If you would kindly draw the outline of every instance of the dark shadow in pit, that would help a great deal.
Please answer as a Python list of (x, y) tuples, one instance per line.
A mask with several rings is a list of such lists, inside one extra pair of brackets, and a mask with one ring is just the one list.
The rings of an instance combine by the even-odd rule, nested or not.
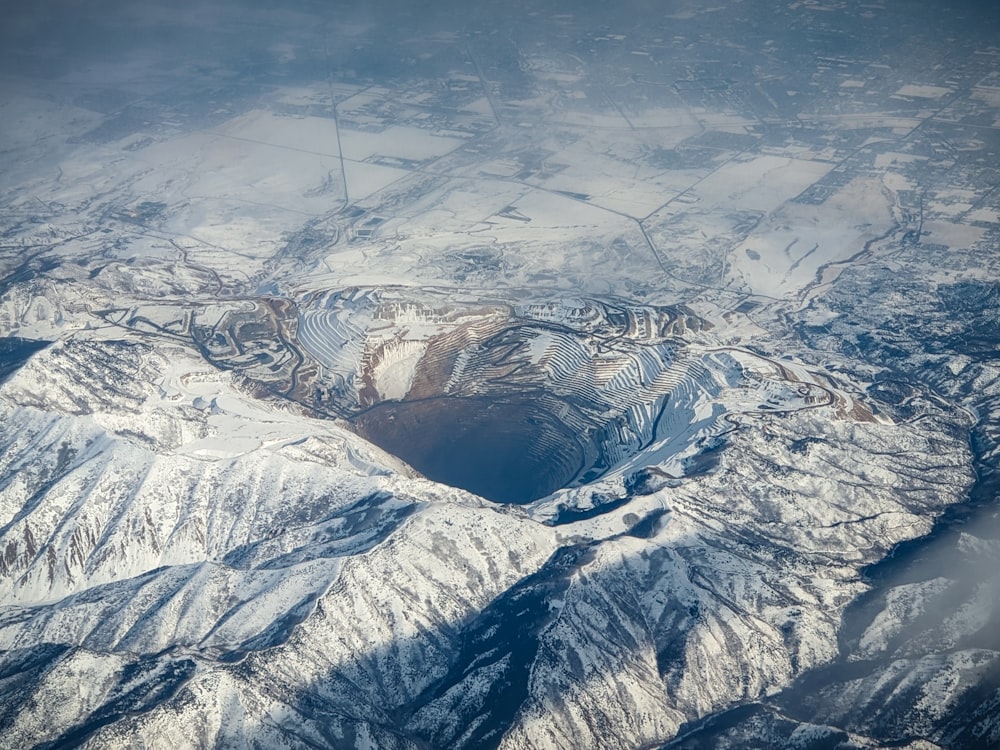
[(429, 479), (468, 490), (497, 503), (525, 504), (548, 495), (572, 482), (583, 469), (585, 452), (580, 441), (556, 416), (540, 408), (540, 399), (531, 394), (519, 394), (496, 398), (442, 397), (423, 400), (380, 403), (353, 420), (356, 431), (365, 438), (403, 460)]
[(28, 361), (31, 355), (49, 345), (52, 342), (39, 340), (32, 340), (15, 337), (0, 338), (0, 383), (4, 382)]

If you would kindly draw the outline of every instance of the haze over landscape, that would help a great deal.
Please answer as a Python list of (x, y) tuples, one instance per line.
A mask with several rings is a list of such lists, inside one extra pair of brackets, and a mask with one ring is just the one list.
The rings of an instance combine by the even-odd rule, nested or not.
[(31, 748), (913, 748), (1000, 748), (1000, 329), (1000, 9), (993, 3), (884, 0), (536, 2), (142, 2), (43, 2), (4, 8), (0, 51), (0, 746)]

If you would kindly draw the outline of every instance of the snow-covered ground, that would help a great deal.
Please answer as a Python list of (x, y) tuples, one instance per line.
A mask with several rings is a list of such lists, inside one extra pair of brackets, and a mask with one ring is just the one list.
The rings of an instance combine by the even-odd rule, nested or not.
[[(580, 748), (713, 746), (970, 748), (998, 743), (994, 481), (1000, 442), (998, 141), (996, 19), (985, 10), (809, 2), (765, 9), (759, 3), (593, 6), (262, 7), (217, 2), (10, 8), (0, 30), (0, 746), (128, 747)], [(451, 398), (525, 411), (524, 453), (550, 451), (550, 465), (576, 462), (553, 491), (515, 507), (431, 480), (361, 437), (361, 416), (378, 406)]]

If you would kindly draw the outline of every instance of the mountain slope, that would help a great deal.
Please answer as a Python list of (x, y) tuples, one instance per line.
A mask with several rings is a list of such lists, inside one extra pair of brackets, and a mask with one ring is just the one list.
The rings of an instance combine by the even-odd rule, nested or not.
[[(713, 467), (630, 495), (619, 475), (594, 486), (625, 493), (626, 508), (574, 489), (522, 512), (400, 473), (406, 469), (334, 424), (241, 394), (228, 373), (211, 371), (180, 347), (168, 359), (138, 338), (53, 346), (35, 355), (0, 390), (7, 419), (22, 426), (5, 449), (0, 484), (9, 519), (2, 530), (7, 602), (0, 622), (9, 722), (3, 737), (20, 745), (88, 741), (95, 747), (177, 744), (417, 747), (600, 747), (609, 740), (635, 747), (670, 737), (686, 721), (738, 701), (753, 700), (831, 657), (842, 610), (862, 589), (860, 571), (901, 541), (929, 530), (930, 520), (970, 484), (964, 413), (940, 408), (916, 424), (888, 424), (845, 417), (839, 398), (809, 409), (759, 414), (724, 436)], [(73, 674), (104, 675), (85, 696), (67, 702)], [(592, 511), (562, 517), (551, 504), (596, 502)], [(931, 478), (916, 468), (932, 454), (938, 469)]]

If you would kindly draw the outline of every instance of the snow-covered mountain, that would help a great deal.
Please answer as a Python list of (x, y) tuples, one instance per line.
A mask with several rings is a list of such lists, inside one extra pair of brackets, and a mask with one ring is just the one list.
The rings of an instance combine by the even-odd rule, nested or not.
[(177, 2), (110, 2), (8, 8), (0, 44), (0, 748), (636, 748), (976, 748), (1000, 746), (1000, 615), (995, 571), (1000, 557), (1000, 239), (997, 14), (975, 4), (823, 2), (488, 4)]
[[(800, 370), (797, 390), (782, 391), (771, 361), (741, 353), (735, 381), (706, 379), (697, 389), (707, 406), (677, 404), (682, 413), (723, 414), (699, 431), (657, 436), (688, 460), (620, 471), (521, 508), (498, 505), (424, 479), (345, 429), (349, 423), (315, 417), (285, 399), (253, 397), (254, 376), (211, 367), (191, 344), (118, 329), (49, 346), (31, 356), (0, 388), (7, 434), (0, 480), (3, 506), (5, 736), (13, 745), (89, 742), (92, 746), (343, 745), (466, 747), (640, 746), (671, 738), (684, 722), (736, 703), (761, 697), (837, 657), (837, 633), (847, 605), (866, 590), (861, 573), (900, 542), (931, 531), (932, 520), (972, 486), (969, 413), (930, 401), (917, 421), (878, 417), (827, 380), (822, 397), (809, 398), (808, 370)], [(892, 639), (892, 611), (917, 605), (891, 594), (885, 613), (860, 640), (869, 651)]]

